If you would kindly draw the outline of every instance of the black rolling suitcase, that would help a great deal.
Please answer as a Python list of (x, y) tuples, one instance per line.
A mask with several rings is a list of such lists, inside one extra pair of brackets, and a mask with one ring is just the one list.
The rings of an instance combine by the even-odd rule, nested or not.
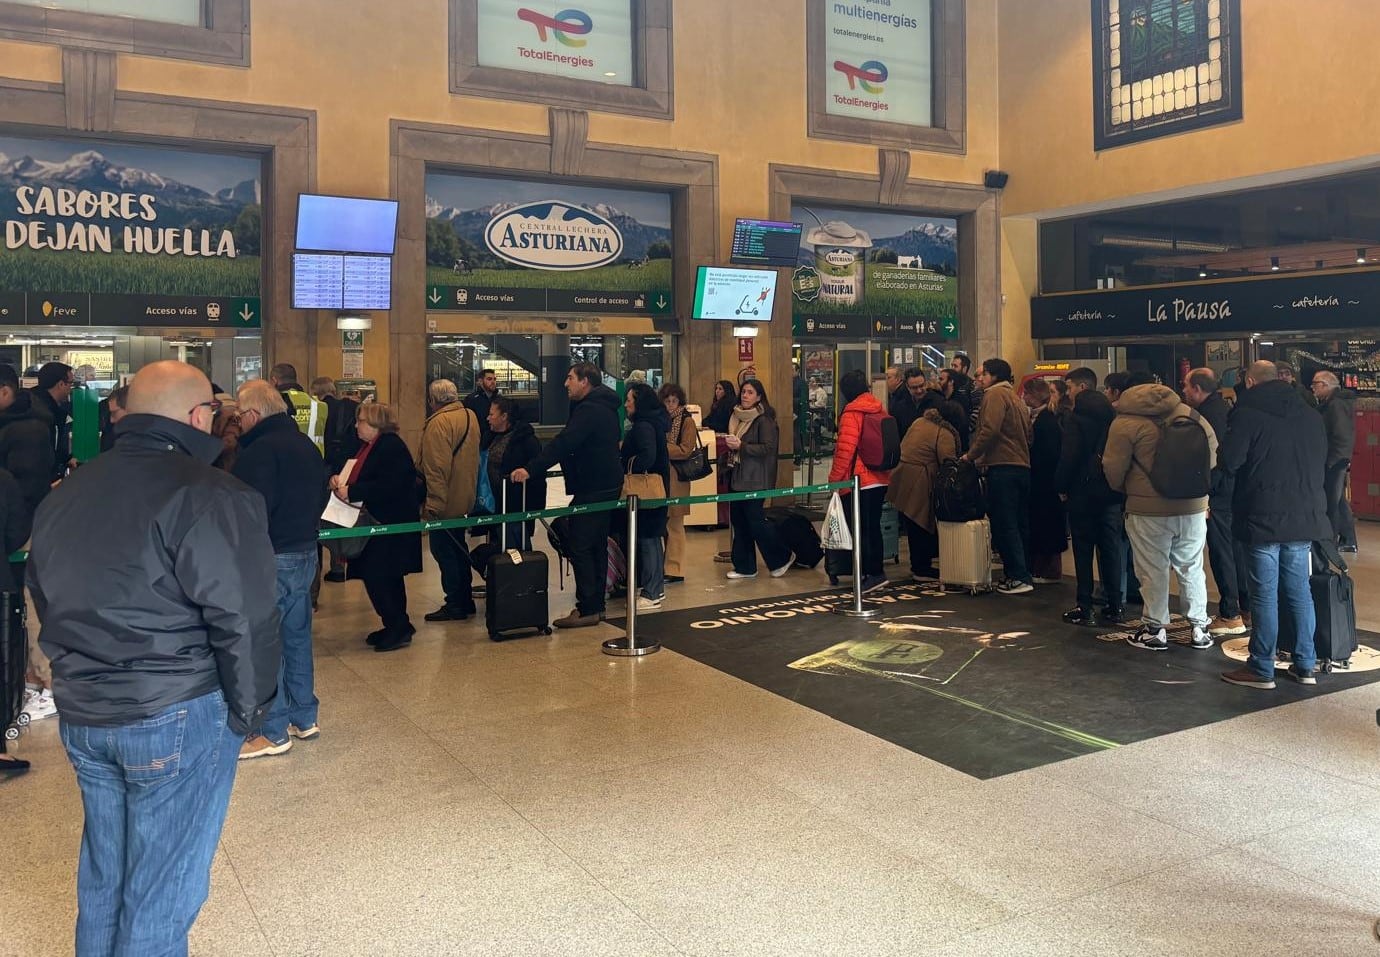
[[(1314, 633), (1315, 649), (1319, 671), (1326, 672), (1350, 668), (1350, 661), (1358, 646), (1355, 619), (1354, 584), (1348, 573), (1348, 568), (1334, 544), (1330, 542), (1317, 542), (1313, 548), (1313, 568), (1309, 582), (1314, 606), (1316, 622)], [(1288, 610), (1282, 605), (1278, 649), (1282, 658), (1291, 655), (1294, 650)]]
[(825, 570), (831, 585), (837, 585), (841, 577), (853, 577), (853, 552), (849, 550), (830, 549), (825, 552)]
[(803, 568), (815, 568), (824, 557), (820, 537), (812, 521), (805, 512), (794, 508), (781, 507), (766, 509), (765, 514), (767, 521), (774, 525), (782, 541), (792, 552), (795, 566)]
[(15, 741), (29, 721), (28, 715), (23, 712), (27, 655), (27, 639), (24, 621), (25, 608), (22, 593), (0, 593), (0, 670), (3, 674), (3, 686), (0, 690), (0, 726), (6, 741)]
[[(514, 636), (509, 632), (530, 631), (544, 635), (551, 635), (548, 600), (549, 560), (545, 553), (528, 548), (509, 551), (506, 547), (507, 523), (500, 527), (500, 550), (489, 557), (484, 577), (486, 582), (485, 617), (490, 640), (501, 641)], [(501, 510), (506, 512), (506, 481), (502, 493)], [(526, 522), (519, 522), (520, 538), (525, 537)], [(523, 494), (523, 512), (525, 508), (525, 484)]]

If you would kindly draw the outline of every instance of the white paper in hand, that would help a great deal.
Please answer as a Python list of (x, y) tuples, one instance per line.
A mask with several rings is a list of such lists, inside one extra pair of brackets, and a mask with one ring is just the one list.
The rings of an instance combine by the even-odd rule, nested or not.
[(355, 526), (360, 516), (361, 508), (341, 501), (335, 494), (331, 494), (321, 517), (322, 520), (343, 527), (351, 528)]

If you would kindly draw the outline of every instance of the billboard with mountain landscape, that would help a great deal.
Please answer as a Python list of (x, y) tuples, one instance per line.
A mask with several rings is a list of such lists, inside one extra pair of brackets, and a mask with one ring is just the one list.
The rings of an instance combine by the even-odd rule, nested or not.
[(258, 326), (261, 273), (261, 162), (258, 158), (119, 144), (0, 136), (0, 206), (4, 243), (0, 251), (0, 324), (23, 323), (85, 325)]
[(860, 335), (865, 331), (870, 338), (958, 337), (957, 220), (949, 218), (872, 210), (832, 208), (800, 203), (792, 208), (792, 220), (803, 224), (798, 263), (792, 277), (793, 312), (799, 332)]
[(664, 193), (430, 172), (426, 179), (427, 309), (543, 313), (668, 313), (672, 311), (671, 195)]

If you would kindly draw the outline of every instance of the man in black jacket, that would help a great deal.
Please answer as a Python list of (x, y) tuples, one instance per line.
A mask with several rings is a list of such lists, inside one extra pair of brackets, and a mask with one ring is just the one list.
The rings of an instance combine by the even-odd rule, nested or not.
[(1273, 689), (1281, 603), (1288, 608), (1293, 628), (1293, 657), (1288, 674), (1302, 684), (1315, 684), (1314, 607), (1309, 584), (1311, 543), (1330, 534), (1323, 483), (1327, 443), (1322, 421), (1290, 384), (1277, 378), (1274, 364), (1259, 360), (1248, 369), (1249, 390), (1239, 395), (1219, 461), (1224, 473), (1233, 479), (1233, 532), (1246, 547), (1252, 584), (1250, 600), (1253, 621), (1247, 666), (1221, 675), (1228, 683), (1265, 690)]
[(938, 408), (943, 399), (938, 392), (929, 388), (924, 371), (914, 367), (904, 370), (904, 387), (891, 403), (889, 413), (895, 418), (899, 435), (903, 440), (910, 426), (930, 408)]
[(263, 496), (268, 512), (268, 530), (275, 554), (277, 610), (279, 614), (282, 658), (277, 697), (259, 733), (247, 739), (239, 755), (243, 759), (280, 754), (292, 748), (292, 738), (309, 739), (317, 736), (318, 699), (315, 694), (312, 652), (312, 587), (317, 572), (319, 519), (329, 496), (325, 463), (313, 442), (299, 430), (281, 394), (266, 380), (251, 380), (240, 387), (237, 400), (242, 429), (239, 453), (232, 474)]
[[(1234, 538), (1232, 530), (1233, 480), (1223, 471), (1220, 460), (1211, 475), (1206, 541), (1209, 562), (1219, 593), (1218, 614), (1209, 624), (1209, 634), (1215, 637), (1243, 635), (1249, 630), (1243, 610), (1249, 606), (1249, 581), (1245, 551)], [(1229, 409), (1219, 390), (1219, 385), (1215, 372), (1209, 368), (1196, 368), (1187, 373), (1181, 386), (1184, 402), (1206, 419), (1221, 443), (1229, 432)]]
[[(184, 953), (187, 933), (209, 891), (210, 867), (227, 810), (240, 745), (262, 722), (275, 691), (280, 656), (271, 544), (263, 498), (235, 478), (210, 466), (223, 447), (209, 432), (216, 406), (208, 379), (192, 366), (165, 360), (143, 367), (132, 383), (117, 447), (84, 466), (46, 498), (36, 517), (29, 573), (42, 630), (38, 641), (52, 660), (63, 738), (82, 792), (85, 820), (78, 877), (77, 954)], [(99, 549), (72, 548), (95, 534), (103, 544)]]
[(1357, 542), (1354, 519), (1346, 494), (1346, 483), (1355, 442), (1355, 408), (1357, 397), (1355, 392), (1342, 388), (1335, 374), (1325, 370), (1314, 374), (1311, 391), (1318, 400), (1327, 436), (1325, 487), (1329, 517), (1333, 533), (1342, 552), (1357, 552)]
[[(532, 474), (541, 475), (560, 461), (565, 487), (575, 505), (615, 501), (620, 497), (623, 479), (619, 450), (618, 395), (602, 384), (599, 368), (591, 363), (578, 363), (569, 370), (565, 384), (572, 406), (566, 427), (524, 468), (515, 469), (510, 476), (513, 482), (525, 482)], [(571, 516), (566, 552), (573, 569), (576, 588), (576, 609), (552, 623), (561, 629), (595, 626), (604, 618), (607, 565), (607, 542), (611, 518), (607, 511)]]
[(16, 371), (11, 366), (0, 364), (0, 466), (12, 474), (21, 487), (25, 503), (31, 514), (50, 491), (55, 460), (51, 417), (35, 404), (32, 392), (21, 389)]
[(1094, 597), (1093, 563), (1096, 556), (1105, 599), (1101, 622), (1118, 624), (1124, 620), (1123, 572), (1124, 550), (1123, 496), (1110, 489), (1101, 475), (1101, 455), (1115, 411), (1107, 397), (1097, 390), (1097, 375), (1091, 368), (1080, 367), (1066, 376), (1074, 407), (1064, 429), (1059, 461), (1054, 480), (1055, 490), (1065, 499), (1074, 554), (1077, 590), (1076, 606), (1062, 617), (1072, 624), (1093, 625), (1100, 623), (1093, 609)]
[[(310, 389), (312, 396), (326, 403), (327, 411), (324, 440), (324, 455), (329, 477), (339, 475), (348, 461), (357, 455), (361, 447), (356, 428), (359, 403), (355, 400), (337, 395), (335, 381), (329, 377), (318, 377), (312, 381)], [(330, 566), (324, 580), (337, 583), (346, 581), (345, 563), (340, 557), (336, 542), (328, 542), (317, 551), (319, 560), (323, 551), (330, 556)], [(314, 605), (319, 588), (314, 588), (313, 599)]]
[(75, 384), (73, 367), (60, 362), (47, 362), (37, 372), (37, 386), (29, 391), (35, 405), (47, 415), (50, 421), (49, 442), (54, 451), (54, 459), (50, 474), (50, 483), (62, 480), (69, 466), (76, 464), (71, 457), (71, 408), (70, 397)]
[(481, 369), (476, 378), (476, 388), (464, 399), (462, 404), (474, 413), (481, 427), (481, 438), (488, 438), (488, 417), (492, 400), (499, 395), (496, 373), (488, 369)]

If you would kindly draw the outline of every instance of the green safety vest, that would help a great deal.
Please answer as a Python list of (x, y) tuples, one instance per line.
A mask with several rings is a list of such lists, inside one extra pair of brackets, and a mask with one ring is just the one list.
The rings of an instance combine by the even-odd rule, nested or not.
[(281, 392), (300, 431), (312, 441), (324, 456), (324, 437), (328, 408), (322, 400), (313, 397), (299, 388), (294, 388)]

